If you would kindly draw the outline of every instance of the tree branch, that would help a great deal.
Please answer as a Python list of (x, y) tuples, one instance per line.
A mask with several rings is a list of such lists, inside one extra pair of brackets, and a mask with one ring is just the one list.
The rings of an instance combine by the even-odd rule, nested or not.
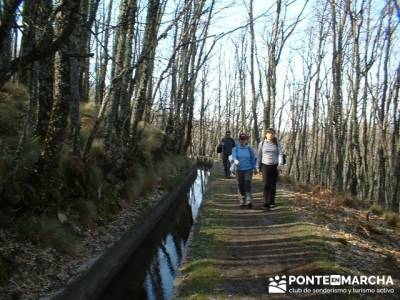
[(2, 87), (13, 75), (19, 68), (30, 64), (36, 61), (43, 59), (59, 50), (61, 47), (67, 40), (73, 31), (77, 24), (76, 17), (79, 11), (80, 0), (71, 0), (72, 4), (71, 6), (68, 25), (63, 31), (58, 38), (56, 38), (49, 46), (46, 41), (47, 40), (42, 40), (38, 45), (33, 47), (32, 51), (25, 55), (12, 60), (9, 66), (4, 67), (0, 69), (0, 87)]

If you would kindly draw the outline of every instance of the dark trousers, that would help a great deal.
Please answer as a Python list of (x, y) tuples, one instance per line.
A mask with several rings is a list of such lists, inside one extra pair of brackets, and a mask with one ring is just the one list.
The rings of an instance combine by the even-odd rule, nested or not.
[(230, 162), (228, 158), (230, 154), (228, 154), (222, 153), (222, 158), (224, 170), (225, 176), (230, 176)]
[(277, 166), (279, 165), (269, 165), (261, 164), (261, 168), (264, 187), (263, 193), (264, 201), (264, 205), (268, 206), (271, 205), (275, 205), (276, 183), (277, 183), (278, 173)]
[(247, 170), (243, 171), (237, 171), (236, 174), (238, 183), (239, 191), (242, 196), (245, 196), (246, 193), (251, 193), (251, 182), (252, 178), (253, 170)]

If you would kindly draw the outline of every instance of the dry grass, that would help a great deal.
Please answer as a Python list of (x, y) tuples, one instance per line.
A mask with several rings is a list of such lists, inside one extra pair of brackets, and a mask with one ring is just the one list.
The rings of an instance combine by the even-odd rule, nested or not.
[(100, 109), (100, 105), (98, 105), (93, 102), (81, 102), (80, 105), (80, 112), (81, 116), (87, 116), (95, 119), (96, 118), (98, 114)]
[(291, 177), (283, 175), (279, 175), (278, 179), (279, 183), (284, 184), (294, 184), (294, 180)]
[(385, 212), (383, 216), (384, 219), (389, 226), (394, 227), (398, 227), (400, 224), (400, 216), (398, 214), (391, 212)]
[(105, 153), (104, 144), (102, 139), (97, 138), (93, 140), (93, 141), (91, 149), (91, 157), (96, 161), (104, 161), (105, 159)]
[[(138, 157), (134, 158), (136, 165), (122, 176), (106, 173), (105, 154), (103, 140), (104, 126), (99, 128), (97, 136), (92, 143), (90, 160), (86, 162), (71, 154), (70, 145), (67, 140), (60, 154), (60, 159), (54, 177), (45, 179), (50, 183), (43, 190), (39, 191), (40, 181), (33, 169), (38, 160), (42, 149), (40, 141), (31, 136), (27, 136), (22, 146), (17, 169), (14, 159), (24, 119), (27, 111), (28, 96), (26, 88), (18, 85), (8, 84), (0, 92), (0, 175), (4, 189), (1, 198), (2, 209), (0, 219), (0, 224), (6, 224), (10, 229), (20, 233), (19, 235), (55, 247), (64, 252), (69, 252), (68, 244), (71, 237), (54, 216), (58, 209), (71, 212), (83, 226), (92, 226), (98, 218), (109, 219), (122, 208), (118, 203), (122, 200), (132, 204), (142, 195), (162, 187), (168, 188), (175, 179), (187, 166), (187, 162), (183, 159), (171, 156), (165, 157), (165, 151), (161, 149), (164, 136), (163, 131), (149, 124), (139, 123), (141, 140), (138, 146)], [(81, 121), (81, 146), (83, 146), (97, 118), (99, 107), (91, 103), (85, 103), (80, 105)], [(43, 213), (48, 216), (30, 219), (30, 216), (39, 215)], [(47, 198), (44, 204), (41, 198), (43, 192)], [(14, 220), (18, 225), (14, 226)]]
[(27, 108), (28, 96), (25, 86), (8, 83), (0, 90), (0, 136), (8, 136), (12, 137), (16, 135), (21, 127), (26, 109)]
[(138, 126), (138, 127), (141, 132), (141, 139), (139, 143), (138, 148), (143, 155), (144, 153), (145, 159), (150, 159), (153, 157), (148, 157), (149, 155), (153, 155), (159, 152), (164, 134), (165, 133), (161, 130), (149, 124), (142, 122), (140, 122)]
[[(100, 107), (92, 102), (88, 102), (90, 103), (81, 103), (80, 110), (80, 117), (81, 129), (82, 139), (86, 141), (86, 140), (90, 133), (97, 119)], [(99, 138), (103, 138), (105, 133), (105, 128), (104, 123), (99, 126), (99, 127), (96, 133), (96, 137)]]
[(76, 249), (75, 249), (77, 238), (68, 228), (64, 226), (56, 219), (44, 217), (39, 221), (38, 234), (39, 241), (45, 245), (56, 249), (62, 253), (73, 255)]
[(99, 191), (104, 181), (104, 175), (102, 170), (99, 166), (94, 163), (90, 163), (92, 164), (87, 164), (86, 169), (86, 180), (87, 192), (91, 200), (92, 199), (98, 199)]
[(78, 199), (75, 204), (74, 206), (75, 210), (79, 213), (79, 220), (82, 225), (89, 227), (93, 226), (95, 220), (98, 218), (97, 209), (95, 205), (92, 201), (82, 199)]
[(376, 204), (372, 205), (369, 209), (369, 211), (376, 215), (380, 216), (383, 215), (384, 211), (384, 208)]

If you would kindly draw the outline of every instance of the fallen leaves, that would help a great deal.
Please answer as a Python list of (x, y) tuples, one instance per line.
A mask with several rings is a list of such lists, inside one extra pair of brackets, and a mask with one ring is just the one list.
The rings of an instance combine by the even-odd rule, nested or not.
[(335, 254), (335, 261), (342, 266), (360, 273), (371, 274), (391, 274), (397, 278), (400, 273), (400, 229), (388, 226), (383, 217), (372, 213), (364, 209), (359, 209), (345, 205), (345, 198), (340, 199), (340, 195), (335, 195), (330, 191), (325, 191), (319, 187), (311, 191), (296, 190), (293, 186), (291, 189), (293, 197), (293, 209), (297, 211), (301, 210), (302, 219), (320, 225), (324, 225), (329, 232), (329, 237), (334, 239), (341, 243), (344, 247), (338, 247), (333, 243), (328, 243)]
[(37, 299), (41, 296), (48, 295), (63, 287), (69, 279), (76, 275), (82, 270), (81, 268), (91, 257), (99, 255), (114, 243), (130, 228), (142, 218), (150, 209), (156, 205), (165, 193), (157, 189), (145, 199), (138, 199), (135, 203), (130, 206), (121, 205), (124, 209), (109, 222), (98, 222), (97, 226), (90, 227), (86, 228), (75, 222), (73, 216), (68, 212), (57, 212), (57, 218), (60, 223), (71, 227), (79, 235), (78, 250), (72, 255), (62, 254), (51, 248), (44, 248), (27, 241), (19, 241), (15, 235), (0, 228), (0, 256), (10, 261), (13, 267), (12, 277), (8, 280), (8, 284), (0, 287), (1, 300), (16, 299)]

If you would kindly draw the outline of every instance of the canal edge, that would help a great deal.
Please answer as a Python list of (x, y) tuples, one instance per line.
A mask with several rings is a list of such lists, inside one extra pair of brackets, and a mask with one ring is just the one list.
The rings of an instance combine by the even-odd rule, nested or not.
[(187, 190), (192, 182), (196, 177), (199, 164), (195, 162), (182, 180), (180, 185), (162, 197), (155, 207), (151, 211), (151, 213), (144, 215), (140, 221), (125, 232), (119, 240), (102, 253), (89, 258), (85, 263), (80, 266), (81, 271), (69, 280), (66, 286), (51, 294), (40, 298), (42, 300), (93, 300), (100, 296), (103, 290), (128, 260), (131, 254), (139, 247), (141, 243), (153, 229), (171, 205), (179, 199), (179, 195)]
[(195, 219), (189, 234), (186, 247), (186, 251), (178, 269), (174, 282), (173, 288), (172, 299), (178, 299), (180, 295), (180, 284), (184, 277), (183, 268), (191, 261), (192, 243), (195, 237), (195, 233), (199, 228), (199, 224), (203, 217), (205, 207), (206, 203), (210, 196), (210, 192), (212, 189), (213, 184), (218, 177), (219, 170), (219, 166), (216, 167), (214, 163), (210, 169), (210, 173), (207, 184), (204, 191), (203, 198), (198, 214), (196, 219)]

